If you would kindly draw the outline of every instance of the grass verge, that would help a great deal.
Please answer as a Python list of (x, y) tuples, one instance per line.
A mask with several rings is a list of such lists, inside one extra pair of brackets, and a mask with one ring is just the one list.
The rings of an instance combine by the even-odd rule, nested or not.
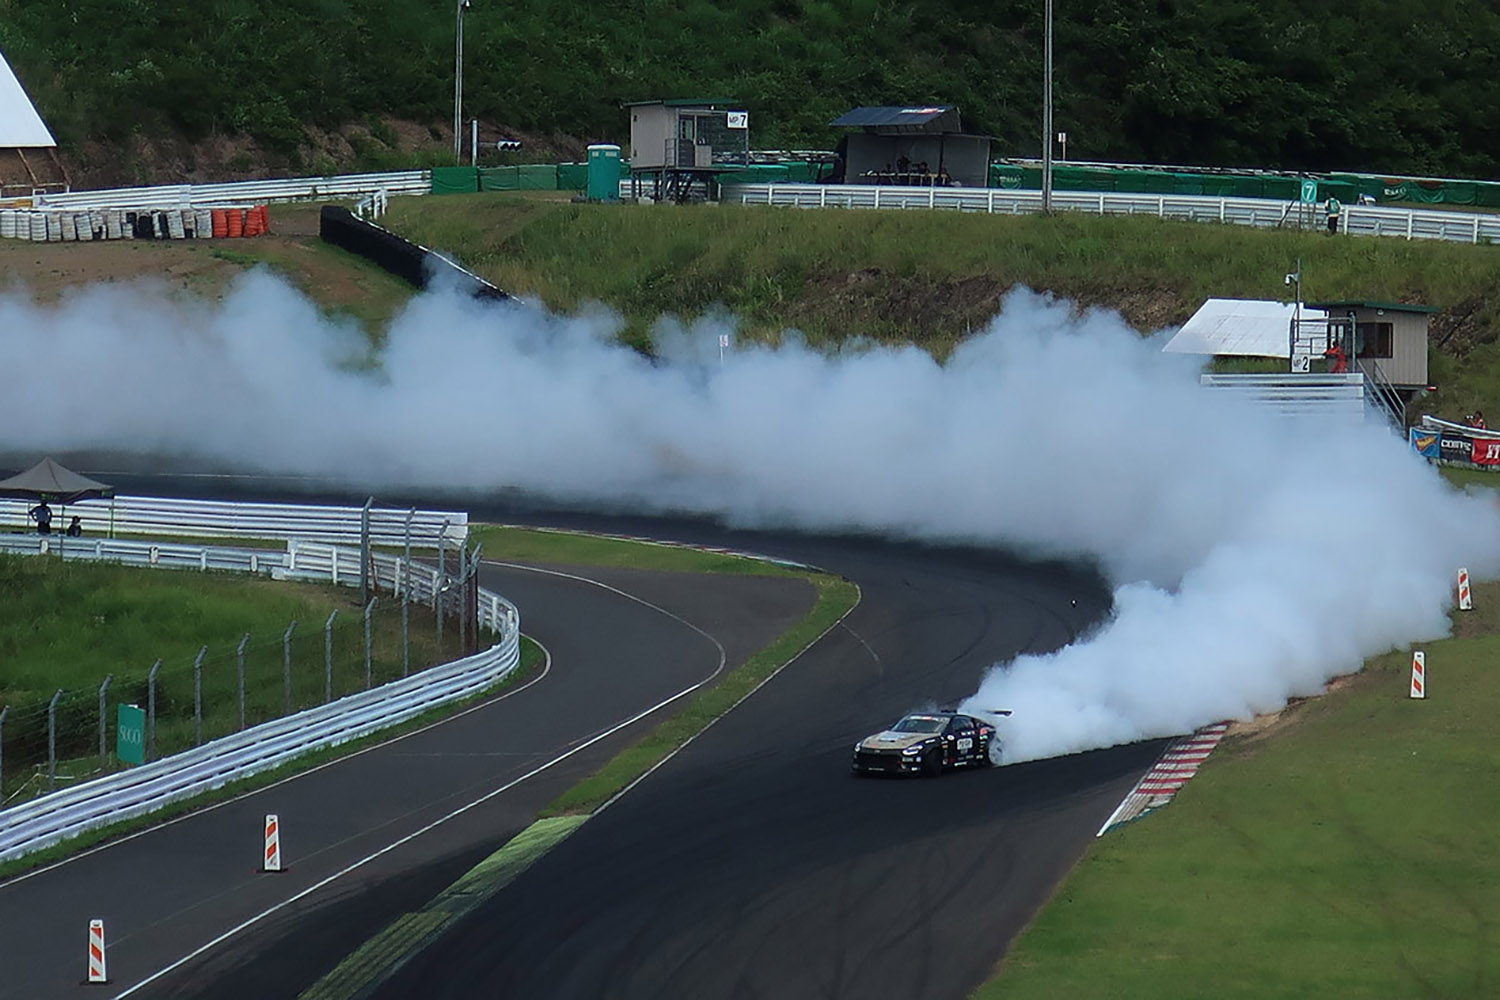
[(1429, 698), (1408, 699), (1409, 651), (1398, 651), (1373, 660), (1326, 695), (1296, 704), (1263, 730), (1230, 736), (1171, 806), (1100, 840), (1004, 961), (997, 979), (975, 992), (978, 1000), (1080, 996), (1160, 1000), (1210, 995), (1228, 1000), (1318, 996), (1347, 998), (1478, 997), (1500, 993), (1493, 927), (1500, 923), (1500, 799), (1489, 793), (1500, 781), (1493, 731), (1500, 709), (1500, 584), (1477, 585), (1475, 612), (1457, 613), (1453, 638), (1426, 644)]
[(805, 576), (804, 572), (761, 560), (650, 541), (618, 539), (599, 535), (558, 530), (496, 526), (480, 526), (471, 529), (471, 540), (484, 544), (486, 558), (522, 562), (538, 562), (679, 572), (767, 575), (772, 576)]
[(100, 843), (155, 826), (175, 818), (248, 793), (313, 769), (321, 765), (411, 733), (496, 696), (530, 679), (546, 656), (535, 642), (523, 636), (521, 640), (521, 662), (517, 669), (499, 683), (466, 699), (430, 710), (401, 724), (344, 744), (311, 752), (270, 770), (228, 783), (221, 788), (168, 806), (147, 816), (87, 832), (60, 844), (0, 865), (0, 881), (52, 863)]

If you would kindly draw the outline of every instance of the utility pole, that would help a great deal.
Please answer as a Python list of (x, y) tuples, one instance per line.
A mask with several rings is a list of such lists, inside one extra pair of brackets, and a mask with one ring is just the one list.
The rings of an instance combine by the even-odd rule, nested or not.
[(1050, 214), (1052, 210), (1053, 168), (1052, 148), (1053, 138), (1053, 97), (1052, 92), (1053, 70), (1053, 0), (1045, 0), (1044, 98), (1042, 132), (1043, 143), (1042, 207), (1044, 213)]
[(455, 164), (461, 165), (463, 84), (463, 32), (464, 12), (471, 6), (471, 0), (457, 0), (455, 43), (455, 73), (453, 129), (453, 148)]

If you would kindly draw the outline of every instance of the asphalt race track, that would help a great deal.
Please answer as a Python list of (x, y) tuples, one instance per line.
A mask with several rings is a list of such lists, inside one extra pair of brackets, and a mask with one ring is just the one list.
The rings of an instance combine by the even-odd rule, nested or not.
[[(811, 605), (812, 591), (801, 581), (731, 576), (706, 589), (693, 576), (578, 570), (673, 611), (710, 634), (712, 640), (662, 612), (613, 591), (567, 576), (485, 567), (483, 585), (503, 593), (520, 606), (524, 630), (547, 646), (554, 660), (547, 674), (526, 688), (462, 717), (0, 888), (0, 994), (7, 997), (100, 996), (100, 988), (83, 986), (86, 922), (97, 916), (106, 920), (113, 997), (239, 924), (657, 703), (739, 661), (789, 626)], [(389, 913), (420, 904), (529, 823), (538, 808), (605, 761), (629, 739), (629, 730), (596, 743), (535, 777), (361, 867), (220, 945), (137, 996), (295, 996), (283, 984), (326, 972), (323, 950), (349, 949), (382, 927)], [(270, 811), (279, 814), (288, 873), (258, 873), (262, 817)], [(224, 989), (212, 984), (224, 964), (237, 967)], [(313, 928), (319, 948), (308, 950), (303, 928)]]
[[(970, 694), (988, 664), (1021, 652), (1056, 648), (1107, 611), (1108, 594), (1094, 574), (1064, 565), (1028, 563), (1005, 555), (881, 542), (738, 532), (700, 521), (599, 517), (475, 505), (474, 519), (551, 524), (746, 548), (821, 565), (860, 584), (862, 603), (845, 622), (736, 710), (416, 958), (376, 995), (395, 997), (653, 998), (962, 997), (981, 981), (1088, 845), (1098, 827), (1161, 750), (1161, 741), (1048, 761), (948, 775), (932, 781), (854, 779), (847, 773), (852, 742), (908, 711)], [(628, 714), (715, 669), (719, 653), (708, 640), (658, 613), (616, 625), (608, 614), (633, 617), (598, 588), (529, 573), (485, 580), (521, 605), (525, 629), (578, 671), (566, 685), (551, 676), (510, 700), (549, 699), (512, 712), (506, 725), (461, 720), (308, 776), (306, 798), (348, 837), (327, 860), (297, 857), (297, 824), (281, 805), (291, 876), (255, 876), (259, 815), (278, 809), (262, 793), (0, 890), (0, 920), (7, 980), (47, 986), (25, 996), (82, 995), (83, 931), (106, 885), (112, 901), (152, 892), (183, 900), (170, 918), (111, 938), (111, 974), (120, 988), (188, 953), (195, 943), (290, 894), (278, 880), (313, 877), (389, 841), (392, 822), (413, 828)], [(622, 732), (263, 920), (131, 996), (293, 997), (396, 916), (423, 903), (523, 826), (536, 809), (628, 739)], [(806, 591), (707, 589), (687, 578), (599, 570), (588, 575), (613, 581), (703, 628), (726, 646), (730, 664), (761, 645), (806, 608)], [(629, 658), (646, 691), (589, 665)], [(521, 744), (563, 717), (573, 725), (565, 738)], [(130, 492), (185, 493), (159, 484), (130, 484)], [(226, 863), (223, 844), (242, 841), (244, 852)]]

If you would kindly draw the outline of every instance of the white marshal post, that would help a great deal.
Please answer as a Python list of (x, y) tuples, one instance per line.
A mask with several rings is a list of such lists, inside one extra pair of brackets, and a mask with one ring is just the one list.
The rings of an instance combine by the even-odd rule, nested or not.
[(1421, 651), (1413, 651), (1412, 665), (1409, 697), (1413, 699), (1425, 699), (1426, 695), (1425, 676), (1425, 653)]

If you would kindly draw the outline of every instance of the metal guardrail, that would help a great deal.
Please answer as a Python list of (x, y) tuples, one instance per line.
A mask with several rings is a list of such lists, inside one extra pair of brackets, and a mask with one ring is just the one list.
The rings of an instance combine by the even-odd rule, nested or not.
[[(82, 529), (89, 534), (147, 534), (188, 537), (293, 539), (330, 542), (360, 542), (363, 508), (345, 506), (248, 503), (132, 496), (120, 496), (110, 499), (81, 501), (65, 506), (66, 517), (79, 516)], [(372, 507), (370, 514), (371, 545), (403, 545), (406, 540), (406, 520), (411, 513), (411, 545), (421, 548), (436, 548), (440, 538), (448, 545), (462, 545), (468, 538), (468, 513), (460, 511), (418, 510), (414, 512)], [(0, 524), (29, 529), (28, 501), (0, 499)]]
[[(725, 185), (720, 200), (740, 203), (814, 208), (935, 209), (1008, 214), (1032, 214), (1042, 212), (1041, 192), (1017, 189), (788, 184)], [(1169, 219), (1275, 228), (1289, 225), (1288, 219), (1299, 215), (1302, 204), (1277, 200), (1100, 192), (1053, 191), (1053, 209), (1103, 215), (1146, 215)], [(1343, 208), (1340, 225), (1343, 232), (1355, 235), (1373, 235), (1479, 243), (1500, 242), (1500, 215), (1406, 209), (1352, 204)], [(1313, 205), (1312, 219), (1326, 218)]]
[[(0, 836), (0, 861), (11, 860), (85, 832), (148, 814), (164, 806), (275, 767), (305, 753), (354, 740), (417, 716), (426, 710), (469, 696), (499, 681), (519, 664), (519, 612), (509, 601), (480, 588), (479, 625), (500, 635), (499, 643), (483, 652), (227, 736), (191, 750), (57, 792), (5, 810)], [(240, 569), (281, 577), (353, 583), (359, 580), (360, 552), (329, 545), (290, 541), (286, 552), (212, 548), (150, 542), (0, 534), (0, 551), (58, 555), (70, 559), (110, 559), (127, 563), (214, 569)], [(374, 557), (376, 583), (399, 592), (408, 587), (414, 599), (432, 599), (440, 590), (439, 574), (432, 567), (377, 553)]]
[(1363, 420), (1366, 408), (1366, 381), (1362, 372), (1338, 374), (1204, 374), (1200, 376), (1200, 385), (1215, 391), (1232, 393), (1270, 407), (1285, 416), (1310, 416), (1342, 418), (1357, 422)]
[(204, 207), (359, 197), (383, 192), (387, 195), (423, 195), (431, 192), (431, 173), (428, 169), (395, 172), (264, 180), (195, 185), (174, 185), (49, 193), (34, 196), (35, 209), (105, 209), (167, 208), (185, 206)]
[(488, 650), (337, 701), (253, 727), (174, 756), (63, 790), (8, 809), (0, 836), (0, 861), (11, 860), (90, 830), (139, 817), (167, 805), (278, 766), (310, 751), (343, 744), (408, 720), (427, 710), (473, 694), (506, 677), (519, 663), (518, 631), (512, 630)]

